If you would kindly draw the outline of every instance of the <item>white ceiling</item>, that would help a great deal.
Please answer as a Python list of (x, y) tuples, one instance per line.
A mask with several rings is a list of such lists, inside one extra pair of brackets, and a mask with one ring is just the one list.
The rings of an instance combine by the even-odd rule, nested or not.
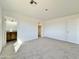
[[(79, 0), (33, 0), (35, 1), (39, 4), (35, 5), (36, 4), (31, 5), (30, 2), (29, 4), (30, 0), (2, 0), (2, 3), (1, 1), (3, 9), (17, 12), (24, 14), (27, 16), (28, 16), (40, 19), (50, 19), (59, 17), (66, 16), (74, 14), (77, 14), (79, 11)], [(45, 9), (48, 9), (48, 11), (45, 11)]]

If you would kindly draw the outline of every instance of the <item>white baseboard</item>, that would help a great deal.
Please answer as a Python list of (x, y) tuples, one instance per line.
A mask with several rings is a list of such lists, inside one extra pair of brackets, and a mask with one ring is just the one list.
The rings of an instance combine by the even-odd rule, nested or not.
[(63, 40), (55, 38), (45, 36), (44, 38), (52, 39), (61, 41), (69, 43), (78, 44), (79, 44), (79, 41), (75, 41), (77, 42), (73, 41)]

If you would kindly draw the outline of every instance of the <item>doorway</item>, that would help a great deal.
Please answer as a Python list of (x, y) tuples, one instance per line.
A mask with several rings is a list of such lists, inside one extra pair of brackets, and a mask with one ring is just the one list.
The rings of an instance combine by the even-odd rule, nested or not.
[(42, 35), (41, 31), (42, 33), (42, 27), (41, 23), (38, 23), (38, 38), (41, 38), (42, 37), (41, 33)]

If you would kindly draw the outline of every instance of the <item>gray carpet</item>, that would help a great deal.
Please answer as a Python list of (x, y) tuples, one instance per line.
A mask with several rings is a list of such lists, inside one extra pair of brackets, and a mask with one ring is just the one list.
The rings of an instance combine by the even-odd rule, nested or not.
[(16, 54), (14, 51), (13, 44), (6, 46), (3, 50), (3, 51), (0, 56), (0, 59), (79, 59), (79, 45), (67, 42), (56, 40), (48, 38), (41, 38), (39, 39), (26, 42), (24, 42)]
[(7, 43), (5, 47), (4, 46), (0, 55), (0, 59), (12, 59), (13, 58), (15, 54), (13, 44), (16, 42), (11, 42)]

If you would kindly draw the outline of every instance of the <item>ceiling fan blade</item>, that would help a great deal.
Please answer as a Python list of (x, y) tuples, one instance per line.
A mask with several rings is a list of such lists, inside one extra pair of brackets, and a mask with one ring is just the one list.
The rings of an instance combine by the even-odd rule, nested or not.
[(37, 4), (37, 2), (33, 2), (36, 4)]
[(37, 5), (37, 4), (38, 3), (33, 0), (31, 0), (30, 3), (30, 4), (34, 4), (33, 3)]

